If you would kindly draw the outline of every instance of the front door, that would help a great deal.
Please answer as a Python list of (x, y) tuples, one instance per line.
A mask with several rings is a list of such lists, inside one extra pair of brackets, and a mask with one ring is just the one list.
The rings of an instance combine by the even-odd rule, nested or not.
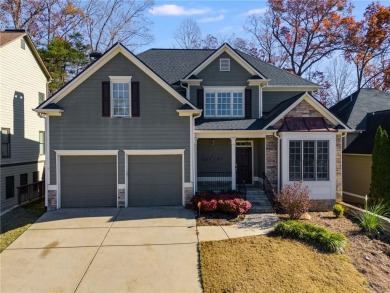
[(252, 148), (250, 147), (237, 147), (236, 150), (236, 161), (237, 175), (236, 179), (238, 184), (252, 184)]

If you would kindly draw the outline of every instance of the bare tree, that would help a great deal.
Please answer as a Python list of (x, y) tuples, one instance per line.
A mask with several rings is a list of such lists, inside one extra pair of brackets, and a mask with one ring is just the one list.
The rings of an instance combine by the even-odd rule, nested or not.
[(252, 38), (251, 43), (253, 47), (252, 51), (256, 50), (257, 54), (256, 53), (257, 57), (266, 62), (274, 65), (278, 67), (282, 68), (286, 62), (288, 58), (288, 54), (284, 51), (280, 44), (273, 35), (272, 32), (271, 22), (269, 14), (261, 15), (251, 14), (247, 19), (244, 25), (244, 29)]
[(83, 8), (85, 15), (85, 31), (90, 47), (94, 50), (101, 51), (105, 51), (110, 47), (117, 42), (121, 42), (128, 47), (133, 50), (145, 45), (149, 44), (154, 40), (150, 30), (151, 21), (148, 18), (149, 9), (153, 6), (154, 0), (112, 0), (108, 1), (100, 0), (88, 0)]
[(177, 29), (174, 34), (174, 37), (177, 44), (180, 48), (187, 49), (192, 49), (199, 48), (201, 47), (202, 39), (201, 30), (197, 23), (193, 19), (189, 18), (185, 18), (182, 22)]
[(330, 65), (326, 68), (327, 79), (330, 85), (328, 92), (332, 103), (336, 103), (353, 92), (355, 90), (357, 90), (356, 83), (354, 76), (353, 68), (350, 67), (352, 66), (340, 57), (338, 57), (333, 59)]

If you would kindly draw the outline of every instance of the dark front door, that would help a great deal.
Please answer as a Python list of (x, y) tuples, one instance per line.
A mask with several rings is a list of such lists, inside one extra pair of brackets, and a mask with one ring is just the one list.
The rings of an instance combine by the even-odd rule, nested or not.
[(237, 176), (237, 183), (241, 184), (243, 183), (248, 184), (252, 184), (252, 148), (250, 147), (237, 147), (236, 150), (236, 154)]

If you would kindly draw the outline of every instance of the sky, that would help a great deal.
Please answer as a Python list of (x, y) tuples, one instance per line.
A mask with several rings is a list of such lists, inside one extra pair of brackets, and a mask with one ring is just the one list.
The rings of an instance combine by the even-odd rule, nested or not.
[[(142, 49), (157, 48), (172, 48), (177, 46), (173, 36), (176, 29), (185, 18), (191, 18), (195, 20), (201, 29), (203, 35), (211, 34), (214, 35), (230, 35), (233, 33), (237, 36), (250, 38), (244, 31), (243, 26), (248, 15), (253, 14), (261, 14), (266, 11), (267, 1), (261, 0), (243, 0), (239, 1), (229, 0), (220, 0), (208, 1), (204, 0), (192, 1), (177, 1), (155, 0), (155, 5), (150, 12), (150, 18), (153, 23), (152, 30), (155, 40), (150, 45)], [(353, 13), (355, 17), (360, 18), (363, 16), (364, 10), (372, 0), (352, 0), (355, 6)], [(386, 4), (390, 4), (390, 0), (382, 0), (381, 3)]]

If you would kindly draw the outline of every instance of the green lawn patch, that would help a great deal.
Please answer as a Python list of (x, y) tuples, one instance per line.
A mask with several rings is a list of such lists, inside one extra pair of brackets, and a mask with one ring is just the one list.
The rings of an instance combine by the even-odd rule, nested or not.
[(343, 234), (339, 233), (332, 232), (326, 228), (322, 227), (309, 223), (303, 223), (299, 221), (291, 220), (279, 222), (276, 226), (274, 232), (275, 235), (299, 240), (313, 245), (317, 247), (321, 250), (325, 252), (337, 252), (344, 253), (347, 243), (346, 238)]
[(14, 241), (25, 231), (45, 212), (44, 199), (42, 199), (37, 201), (30, 203), (24, 206), (20, 206), (1, 216), (0, 235), (0, 253), (5, 249)]

